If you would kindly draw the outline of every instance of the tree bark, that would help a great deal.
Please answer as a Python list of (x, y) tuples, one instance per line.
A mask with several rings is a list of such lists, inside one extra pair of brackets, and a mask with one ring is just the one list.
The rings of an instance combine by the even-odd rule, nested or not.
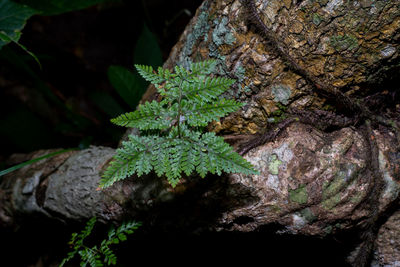
[[(315, 1), (277, 1), (257, 0), (254, 7), (249, 0), (217, 0), (203, 3), (175, 46), (163, 67), (170, 68), (177, 64), (187, 66), (189, 62), (212, 58), (218, 61), (216, 74), (230, 76), (238, 81), (226, 95), (247, 103), (246, 106), (236, 113), (209, 125), (209, 130), (219, 133), (260, 170), (260, 175), (247, 176), (239, 174), (205, 178), (190, 177), (173, 189), (162, 179), (149, 175), (145, 177), (134, 177), (103, 191), (96, 190), (100, 173), (115, 152), (112, 148), (92, 147), (86, 150), (59, 155), (24, 168), (5, 177), (0, 182), (0, 225), (13, 225), (23, 216), (41, 215), (62, 220), (83, 220), (94, 215), (105, 221), (118, 220), (128, 215), (144, 220), (145, 224), (171, 231), (183, 229), (189, 232), (201, 229), (211, 231), (257, 231), (269, 225), (280, 225), (275, 232), (330, 238), (355, 229), (360, 233), (358, 246), (348, 258), (353, 265), (365, 265), (374, 250), (374, 263), (390, 265), (400, 261), (400, 253), (393, 249), (390, 233), (400, 222), (398, 201), (400, 189), (399, 109), (397, 89), (399, 66), (400, 8), (398, 1), (339, 1), (335, 0)], [(154, 87), (149, 87), (142, 101), (159, 98)], [(40, 151), (14, 160), (28, 159), (46, 152)], [(178, 212), (179, 216), (173, 218), (169, 215)]]

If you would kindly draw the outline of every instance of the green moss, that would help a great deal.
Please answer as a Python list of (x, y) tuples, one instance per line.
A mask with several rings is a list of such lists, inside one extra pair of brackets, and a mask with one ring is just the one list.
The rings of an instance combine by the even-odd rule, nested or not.
[(268, 122), (273, 123), (277, 123), (282, 121), (287, 118), (286, 113), (287, 107), (283, 105), (278, 102), (276, 102), (276, 106), (278, 109), (271, 113), (269, 119), (268, 117)]
[(327, 226), (322, 230), (326, 233), (324, 234), (331, 234), (333, 230), (333, 226), (329, 225)]
[(322, 196), (323, 200), (322, 205), (324, 208), (329, 210), (336, 206), (340, 201), (341, 200), (341, 196), (340, 191), (345, 183), (345, 177), (343, 177), (344, 172), (339, 171), (336, 176), (332, 181), (326, 181), (323, 183), (322, 190)]
[(339, 193), (330, 198), (326, 199), (323, 201), (322, 202), (322, 207), (326, 208), (324, 209), (330, 210), (337, 206), (341, 199), (341, 194)]
[(331, 36), (330, 39), (330, 44), (336, 51), (340, 52), (348, 50), (352, 50), (358, 47), (358, 41), (356, 37), (352, 35), (348, 35), (347, 34), (343, 35), (339, 35)]
[(322, 195), (323, 199), (326, 199), (331, 198), (331, 197), (339, 192), (345, 183), (345, 180), (342, 172), (338, 172), (334, 179), (331, 181), (326, 181), (323, 183), (322, 190)]
[(322, 21), (324, 19), (317, 13), (313, 13), (312, 16), (312, 21), (314, 24), (318, 26)]
[(360, 203), (362, 200), (364, 195), (363, 192), (359, 192), (355, 193), (350, 199), (350, 202), (354, 204)]
[(303, 204), (307, 203), (308, 199), (308, 194), (306, 186), (306, 184), (302, 184), (304, 185), (300, 185), (297, 189), (293, 190), (289, 190), (289, 198), (291, 202), (295, 202), (299, 204)]
[(300, 213), (303, 218), (305, 218), (305, 220), (309, 223), (310, 223), (316, 220), (317, 217), (315, 215), (310, 208), (306, 208), (302, 210), (301, 209)]
[(277, 175), (279, 172), (279, 167), (282, 163), (282, 161), (278, 159), (277, 155), (273, 154), (270, 159), (269, 166), (268, 166), (270, 174)]

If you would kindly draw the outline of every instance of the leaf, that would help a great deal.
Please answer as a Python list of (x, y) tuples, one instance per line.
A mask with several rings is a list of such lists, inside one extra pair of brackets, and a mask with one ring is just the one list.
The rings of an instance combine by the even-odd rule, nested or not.
[(37, 13), (37, 11), (25, 5), (21, 5), (16, 3), (9, 0), (0, 0), (0, 49), (5, 45), (11, 42), (18, 42), (21, 35), (21, 31), (24, 27), (28, 19), (33, 15)]
[(120, 126), (137, 128), (142, 130), (155, 129), (165, 129), (169, 127), (171, 122), (170, 122), (174, 114), (173, 110), (171, 112), (162, 106), (162, 103), (155, 101), (151, 102), (147, 102), (143, 105), (139, 105), (138, 110), (131, 112), (123, 114), (111, 120), (111, 122), (115, 124)]
[(135, 66), (139, 74), (147, 81), (152, 83), (153, 84), (157, 84), (161, 83), (165, 81), (165, 79), (163, 76), (156, 73), (154, 71), (152, 66), (147, 66), (143, 65), (135, 64)]
[(183, 106), (183, 112), (185, 116), (187, 123), (191, 126), (207, 126), (210, 121), (216, 120), (227, 115), (228, 114), (237, 110), (245, 104), (241, 103), (234, 100), (221, 99), (213, 103), (200, 104), (196, 103), (195, 104), (184, 101)]
[(153, 66), (151, 67), (156, 68), (162, 65), (162, 53), (155, 36), (148, 28), (144, 23), (141, 34), (136, 44), (134, 55), (134, 64), (139, 64)]
[(109, 0), (20, 0), (20, 2), (29, 6), (39, 11), (41, 15), (55, 15), (75, 10), (83, 9), (106, 1), (111, 1)]
[(230, 88), (235, 81), (236, 80), (223, 77), (205, 77), (207, 78), (201, 79), (197, 82), (184, 83), (182, 89), (183, 98), (199, 103), (209, 103), (215, 100), (220, 95)]
[(124, 110), (114, 98), (109, 94), (105, 92), (101, 91), (94, 91), (89, 94), (90, 98), (98, 108), (111, 117), (114, 117), (124, 112)]
[(152, 168), (151, 162), (152, 154), (154, 150), (153, 147), (157, 144), (165, 141), (161, 138), (156, 138), (153, 136), (148, 137), (144, 136), (129, 135), (129, 141), (123, 142), (123, 148), (117, 149), (117, 154), (104, 173), (100, 182), (100, 188), (105, 188), (110, 186), (117, 181), (124, 179), (130, 176), (136, 172), (141, 175), (149, 173)]
[(193, 75), (206, 75), (210, 74), (215, 70), (217, 63), (217, 61), (215, 60), (206, 60), (204, 61), (193, 63), (190, 64), (190, 69)]
[(200, 153), (207, 153), (209, 159), (207, 168), (211, 173), (221, 175), (221, 171), (225, 171), (227, 173), (241, 173), (250, 175), (251, 174), (259, 174), (258, 170), (255, 170), (251, 163), (247, 161), (236, 152), (233, 149), (229, 144), (225, 143), (223, 138), (215, 135), (213, 132), (209, 132), (202, 135), (200, 139), (202, 144), (206, 151)]
[(107, 74), (110, 82), (124, 101), (132, 108), (136, 107), (140, 100), (147, 87), (147, 83), (141, 79), (137, 73), (133, 73), (129, 70), (121, 66), (113, 65), (109, 67)]
[(43, 159), (49, 158), (59, 154), (65, 153), (70, 151), (77, 150), (77, 148), (69, 148), (71, 149), (66, 149), (51, 153), (45, 155), (19, 164), (13, 166), (7, 169), (0, 171), (0, 177), (9, 173), (16, 170), (28, 165), (32, 164), (39, 161)]

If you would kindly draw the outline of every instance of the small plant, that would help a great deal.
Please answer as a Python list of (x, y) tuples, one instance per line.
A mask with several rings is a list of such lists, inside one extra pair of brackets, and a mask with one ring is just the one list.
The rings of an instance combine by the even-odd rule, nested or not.
[(189, 70), (179, 66), (174, 67), (175, 73), (159, 67), (158, 72), (154, 72), (151, 66), (135, 65), (141, 77), (155, 85), (159, 93), (163, 98), (160, 102), (154, 101), (139, 105), (138, 110), (121, 115), (111, 120), (116, 125), (141, 129), (141, 135), (129, 135), (129, 141), (123, 142), (123, 147), (118, 149), (114, 159), (104, 173), (100, 182), (100, 188), (110, 187), (115, 182), (127, 178), (135, 173), (140, 176), (154, 170), (158, 176), (166, 176), (170, 184), (175, 187), (183, 174), (190, 176), (195, 170), (202, 178), (209, 172), (220, 175), (224, 172), (233, 173), (256, 174), (258, 173), (249, 162), (244, 159), (227, 144), (222, 137), (217, 136), (212, 132), (202, 133), (202, 129), (210, 122), (237, 110), (245, 104), (233, 100), (221, 98), (220, 95), (228, 89), (236, 81), (223, 77), (211, 77), (210, 75), (217, 64), (211, 60), (191, 64)]
[(127, 240), (127, 234), (131, 234), (142, 224), (138, 222), (132, 222), (124, 223), (119, 227), (117, 229), (113, 228), (108, 232), (108, 238), (102, 241), (99, 247), (95, 246), (90, 248), (83, 243), (86, 237), (90, 235), (96, 222), (96, 217), (92, 217), (88, 222), (84, 230), (80, 233), (73, 233), (69, 244), (73, 249), (73, 251), (69, 252), (66, 258), (64, 258), (60, 265), (60, 267), (64, 266), (66, 262), (70, 261), (77, 254), (79, 254), (81, 258), (80, 266), (86, 266), (89, 264), (91, 267), (104, 266), (104, 264), (109, 265), (115, 265), (117, 260), (116, 256), (110, 248), (111, 245)]

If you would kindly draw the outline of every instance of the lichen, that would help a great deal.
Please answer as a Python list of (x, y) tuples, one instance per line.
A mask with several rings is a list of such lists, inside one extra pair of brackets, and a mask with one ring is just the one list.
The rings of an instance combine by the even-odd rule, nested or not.
[(396, 48), (390, 45), (388, 45), (383, 49), (381, 51), (381, 53), (380, 53), (383, 58), (389, 58), (393, 55), (394, 55), (397, 50)]
[(305, 184), (301, 184), (297, 189), (293, 190), (289, 190), (289, 197), (290, 201), (295, 202), (299, 204), (306, 204), (308, 200), (308, 194), (307, 189)]
[(208, 5), (204, 4), (200, 9), (202, 11), (197, 18), (196, 24), (194, 26), (192, 32), (187, 35), (187, 38), (178, 59), (178, 64), (183, 66), (187, 69), (191, 61), (190, 56), (192, 53), (193, 48), (198, 40), (203, 37), (206, 42), (207, 40), (207, 34), (210, 28), (209, 21), (209, 13), (205, 10), (208, 10)]
[(282, 163), (282, 161), (278, 159), (277, 155), (273, 154), (270, 159), (270, 160), (268, 168), (270, 173), (274, 175), (277, 175), (279, 172), (279, 167)]
[(274, 96), (274, 101), (287, 105), (288, 103), (288, 101), (291, 95), (291, 88), (288, 86), (281, 84), (276, 84), (271, 87), (271, 92)]
[(220, 46), (224, 44), (232, 45), (236, 40), (229, 27), (227, 27), (228, 21), (227, 17), (223, 17), (222, 19), (215, 19), (214, 22), (215, 28), (212, 34), (212, 38), (214, 43), (216, 46)]
[[(225, 56), (222, 56), (219, 51), (219, 47), (225, 44), (230, 45), (232, 45), (236, 40), (236, 39), (228, 26), (228, 19), (225, 17), (221, 18), (218, 18), (213, 21), (213, 23), (215, 27), (212, 33), (212, 41), (209, 42), (209, 56), (218, 59), (222, 61), (225, 61)], [(226, 67), (223, 65), (219, 65), (221, 71), (226, 72)], [(222, 75), (226, 73), (220, 73)]]
[(277, 175), (270, 175), (272, 174), (268, 175), (268, 177), (267, 181), (268, 187), (269, 187), (275, 190), (276, 191), (280, 190), (279, 189), (279, 179)]

